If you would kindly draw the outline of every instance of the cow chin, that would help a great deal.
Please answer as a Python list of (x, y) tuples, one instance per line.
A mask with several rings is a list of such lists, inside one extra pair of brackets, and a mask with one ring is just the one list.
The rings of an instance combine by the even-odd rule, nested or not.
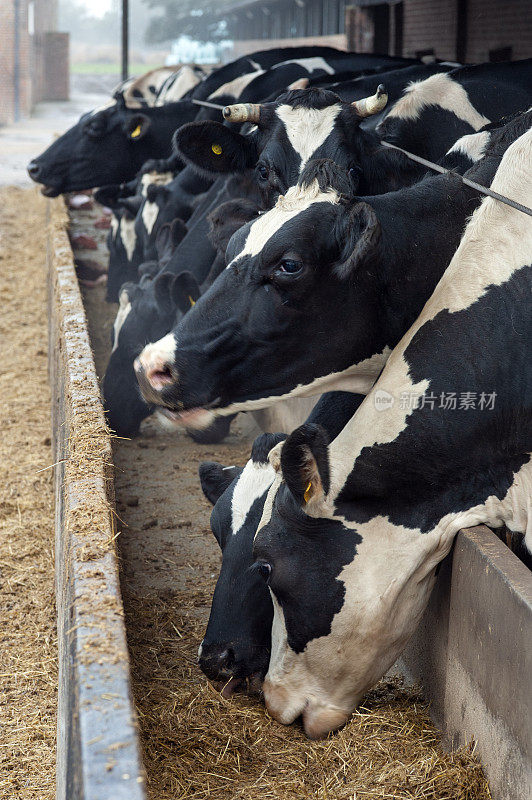
[(215, 420), (215, 416), (213, 412), (207, 409), (197, 408), (179, 412), (163, 407), (157, 409), (159, 421), (168, 429), (184, 428), (195, 430), (204, 430), (210, 426)]
[(349, 718), (350, 711), (324, 703), (316, 698), (295, 697), (286, 687), (274, 683), (267, 678), (262, 686), (268, 711), (272, 717), (282, 724), (287, 725), (295, 721), (298, 717), (302, 716), (304, 731), (308, 738), (313, 739), (321, 738), (343, 726)]
[(58, 196), (58, 195), (62, 193), (62, 189), (55, 187), (46, 185), (41, 188), (41, 194), (49, 198), (54, 198)]

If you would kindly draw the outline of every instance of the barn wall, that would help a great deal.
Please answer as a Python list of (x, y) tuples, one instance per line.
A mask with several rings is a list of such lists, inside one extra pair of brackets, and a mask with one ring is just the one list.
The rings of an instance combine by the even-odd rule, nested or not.
[[(55, 32), (57, 9), (56, 0), (33, 0), (33, 27), (32, 31), (29, 12), (30, 0), (19, 0), (19, 112), (21, 117), (28, 116), (31, 112), (33, 105), (41, 100), (57, 100), (68, 99), (69, 89), (68, 83), (69, 78), (68, 34)], [(0, 0), (0, 125), (11, 124), (15, 119), (15, 0)]]
[[(436, 58), (456, 60), (456, 38), (457, 32), (456, 11), (456, 0), (405, 0), (404, 5), (403, 40), (403, 56), (413, 57), (421, 51), (433, 49)], [(491, 1), (495, 4), (495, 0)]]
[[(0, 0), (0, 125), (12, 123), (15, 116), (15, 96), (14, 91), (15, 69), (15, 40), (15, 7), (14, 0)], [(31, 44), (28, 29), (28, 0), (20, 0), (19, 21), (20, 49), (19, 72), (19, 81), (20, 91), (19, 95), (20, 109), (20, 114), (24, 116), (30, 113), (32, 105), (31, 66)]]
[(489, 61), (490, 51), (512, 46), (511, 60), (516, 60), (532, 57), (532, 6), (529, 0), (506, 0), (502, 2), (498, 0), (468, 0), (467, 29), (468, 30), (466, 57), (468, 61), (474, 62)]

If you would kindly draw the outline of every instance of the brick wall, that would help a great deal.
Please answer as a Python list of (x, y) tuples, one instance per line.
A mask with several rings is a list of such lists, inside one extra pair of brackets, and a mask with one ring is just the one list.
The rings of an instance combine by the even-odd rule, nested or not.
[[(7, 124), (13, 121), (15, 117), (15, 92), (14, 88), (15, 78), (15, 5), (14, 0), (0, 0), (0, 124)], [(19, 105), (20, 116), (24, 116), (30, 113), (32, 105), (31, 66), (31, 43), (28, 31), (28, 0), (20, 0), (19, 5)]]
[(447, 60), (456, 60), (456, 0), (405, 0), (404, 5), (403, 30), (403, 57), (414, 57), (418, 52), (433, 49), (435, 57)]
[(467, 25), (467, 44), (466, 57), (468, 61), (480, 62), (489, 60), (489, 51), (512, 46), (512, 60), (522, 59), (532, 57), (532, 3), (528, 0), (506, 0), (502, 2), (498, 0), (469, 0), (468, 4)]
[[(28, 22), (30, 0), (18, 0), (19, 14), (18, 18), (19, 48), (19, 117), (27, 117), (31, 112), (33, 105), (41, 100), (59, 100), (68, 99), (69, 89), (69, 67), (68, 34), (56, 32), (57, 0), (33, 0), (33, 14), (34, 34), (30, 35)], [(0, 0), (0, 125), (11, 124), (15, 119), (16, 114), (15, 97), (15, 0)]]
[(33, 97), (34, 103), (42, 101), (67, 100), (69, 96), (69, 34), (55, 31), (41, 33), (36, 33), (33, 40), (34, 79), (33, 86)]

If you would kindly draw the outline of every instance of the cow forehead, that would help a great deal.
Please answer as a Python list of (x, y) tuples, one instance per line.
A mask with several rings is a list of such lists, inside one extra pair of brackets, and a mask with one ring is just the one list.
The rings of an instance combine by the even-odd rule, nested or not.
[(316, 180), (306, 187), (296, 186), (289, 189), (286, 195), (280, 197), (273, 209), (261, 215), (251, 225), (242, 250), (238, 253), (228, 266), (228, 269), (238, 259), (248, 255), (253, 257), (259, 254), (266, 244), (284, 224), (309, 208), (315, 203), (326, 202), (332, 204), (338, 204), (340, 199), (339, 193), (332, 189), (321, 191)]
[(295, 107), (288, 105), (281, 105), (277, 108), (275, 113), (283, 125), (290, 143), (301, 159), (300, 168), (300, 173), (307, 162), (332, 132), (336, 120), (342, 109), (341, 105), (337, 103), (321, 109), (300, 107)]

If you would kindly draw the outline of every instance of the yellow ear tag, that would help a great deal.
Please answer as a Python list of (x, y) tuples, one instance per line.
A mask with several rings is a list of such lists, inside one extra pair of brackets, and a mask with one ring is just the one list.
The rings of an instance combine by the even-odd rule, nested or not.
[(137, 138), (140, 136), (141, 132), (141, 126), (140, 124), (131, 132), (130, 137), (133, 138)]
[(211, 147), (212, 152), (217, 155), (221, 155), (222, 153), (222, 147), (218, 144), (213, 144)]
[(311, 496), (311, 494), (312, 482), (310, 481), (307, 486), (304, 493), (304, 498), (306, 504), (309, 500)]
[(196, 303), (190, 295), (188, 297), (190, 304), (191, 307), (193, 307)]

